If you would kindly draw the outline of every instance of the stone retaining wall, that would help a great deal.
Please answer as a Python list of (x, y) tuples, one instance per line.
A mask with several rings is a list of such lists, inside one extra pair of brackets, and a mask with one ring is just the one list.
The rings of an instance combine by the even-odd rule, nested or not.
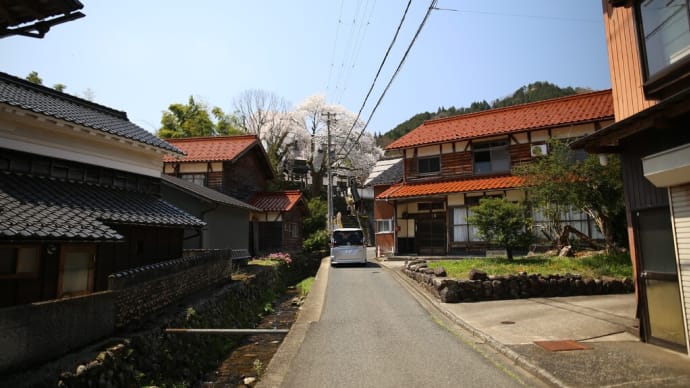
[(115, 322), (116, 327), (121, 327), (140, 320), (149, 314), (176, 301), (185, 296), (205, 288), (226, 282), (230, 282), (232, 257), (231, 250), (214, 250), (206, 253), (149, 265), (112, 274), (109, 277), (109, 289), (115, 292), (115, 309), (116, 313)]
[(520, 298), (607, 294), (634, 292), (634, 285), (632, 280), (628, 278), (621, 279), (609, 278), (593, 279), (571, 274), (559, 275), (520, 274), (503, 276), (490, 276), (480, 271), (474, 270), (470, 272), (469, 280), (461, 280), (447, 277), (444, 269), (440, 267), (434, 269), (429, 268), (425, 260), (415, 260), (406, 264), (402, 270), (406, 275), (416, 281), (445, 303), (472, 302), (487, 300), (516, 299)]

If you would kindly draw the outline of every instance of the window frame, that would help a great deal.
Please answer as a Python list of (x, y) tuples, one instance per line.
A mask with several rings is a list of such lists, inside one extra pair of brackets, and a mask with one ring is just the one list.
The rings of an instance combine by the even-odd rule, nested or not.
[[(375, 220), (376, 224), (376, 233), (379, 234), (386, 234), (393, 233), (394, 231), (394, 220), (395, 219), (392, 218), (388, 219), (377, 219)], [(380, 227), (380, 225), (387, 225), (388, 227), (383, 230)]]
[[(472, 170), (474, 175), (486, 175), (507, 173), (510, 172), (511, 166), (510, 147), (510, 143), (509, 139), (500, 139), (482, 142), (473, 142), (472, 147)], [(494, 164), (498, 162), (498, 159), (492, 158), (494, 152), (498, 152), (499, 151), (504, 151), (507, 158), (507, 169), (503, 170), (504, 169), (499, 170), (495, 169)], [(490, 171), (478, 171), (477, 154), (488, 152), (489, 156), (489, 161)]]
[[(39, 245), (7, 245), (2, 247), (4, 248), (14, 249), (14, 257), (10, 259), (13, 263), (12, 272), (0, 273), (0, 279), (27, 279), (38, 278), (42, 270), (42, 262), (41, 257), (42, 247)], [(31, 249), (35, 250), (35, 257), (33, 258), (35, 261), (35, 271), (23, 272), (16, 272), (20, 266), (20, 259), (19, 250), (22, 249)]]
[[(95, 272), (96, 252), (96, 245), (92, 244), (75, 244), (73, 245), (62, 245), (60, 251), (60, 259), (58, 271), (57, 298), (71, 297), (89, 294), (93, 292), (95, 281), (94, 276)], [(85, 252), (91, 256), (88, 263), (87, 282), (86, 288), (83, 290), (68, 292), (63, 292), (65, 257), (67, 253), (72, 253), (75, 252)]]
[[(178, 177), (183, 180), (187, 182), (206, 187), (207, 186), (208, 178), (207, 173), (200, 173), (196, 172), (198, 173), (180, 173)], [(201, 184), (197, 182), (197, 178), (202, 178), (203, 182)], [(191, 178), (193, 179), (186, 179), (188, 178), (192, 177)]]
[[(441, 159), (440, 155), (436, 155), (432, 156), (417, 157), (417, 167), (419, 175), (436, 175), (440, 174), (441, 170)], [(423, 172), (422, 167), (422, 162), (432, 161), (433, 160), (437, 161), (438, 166), (438, 170), (433, 170), (426, 168)], [(425, 167), (430, 167), (429, 165)]]
[[(654, 99), (667, 97), (684, 88), (690, 87), (690, 46), (688, 49), (688, 53), (677, 61), (669, 64), (659, 70), (654, 75), (650, 74), (648, 56), (648, 46), (645, 38), (643, 14), (641, 6), (644, 0), (635, 0), (633, 10), (636, 30), (637, 42), (637, 47), (639, 54), (641, 71), (643, 78), (643, 89), (646, 96)], [(688, 24), (688, 29), (690, 32), (690, 2), (684, 0), (686, 8), (686, 17), (685, 19)]]

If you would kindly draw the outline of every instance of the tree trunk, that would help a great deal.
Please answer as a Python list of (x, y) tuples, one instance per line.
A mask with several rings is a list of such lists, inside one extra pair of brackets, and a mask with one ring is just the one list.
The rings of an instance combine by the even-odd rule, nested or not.
[(506, 256), (508, 261), (513, 261), (513, 252), (512, 247), (506, 247)]

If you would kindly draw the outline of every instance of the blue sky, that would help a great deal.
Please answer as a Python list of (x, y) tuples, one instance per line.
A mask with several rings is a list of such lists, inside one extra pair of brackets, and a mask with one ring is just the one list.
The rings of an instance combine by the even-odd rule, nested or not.
[[(181, 1), (83, 1), (85, 18), (54, 27), (43, 40), (17, 36), (0, 39), (0, 71), (21, 77), (37, 70), (45, 85), (66, 84), (68, 93), (80, 95), (90, 88), (97, 102), (127, 112), (131, 121), (152, 132), (159, 128), (162, 112), (173, 102), (186, 102), (191, 95), (231, 113), (234, 99), (246, 89), (263, 89), (282, 97), (294, 105), (316, 93), (325, 94), (330, 103), (339, 103), (355, 113), (359, 110), (408, 2), (399, 0)], [(493, 100), (510, 94), (519, 87), (535, 81), (548, 81), (563, 86), (582, 86), (598, 90), (610, 87), (601, 0), (439, 0), (436, 7), (453, 10), (434, 10), (410, 52), (408, 58), (369, 124), (368, 131), (384, 133), (418, 112), (434, 111), (440, 106), (468, 106), (472, 101)], [(406, 50), (431, 1), (414, 0), (396, 44), (362, 115), (366, 120)]]

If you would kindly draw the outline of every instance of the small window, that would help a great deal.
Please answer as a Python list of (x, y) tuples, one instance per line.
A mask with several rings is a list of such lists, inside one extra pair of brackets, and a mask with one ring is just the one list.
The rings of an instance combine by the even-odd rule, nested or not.
[(421, 174), (432, 174), (440, 172), (440, 157), (436, 156), (437, 157), (426, 157), (418, 159), (418, 172)]
[(393, 219), (377, 219), (376, 222), (376, 228), (377, 233), (392, 233), (393, 231)]
[(506, 172), (510, 171), (510, 158), (507, 141), (500, 141), (496, 142), (478, 143), (473, 145), (473, 159), (474, 165), (473, 169), (475, 174), (484, 174)]
[(206, 174), (200, 173), (195, 173), (193, 174), (182, 174), (181, 173), (180, 178), (184, 180), (201, 186), (205, 186), (206, 184)]
[(40, 269), (40, 249), (38, 246), (28, 247), (23, 247), (8, 246), (0, 248), (0, 276), (5, 277), (17, 277), (34, 276), (38, 274)]
[(58, 284), (58, 298), (87, 294), (93, 292), (95, 259), (95, 245), (74, 245), (72, 246), (63, 246), (60, 262)]
[(417, 209), (420, 211), (444, 210), (444, 203), (442, 202), (421, 202), (417, 204)]

